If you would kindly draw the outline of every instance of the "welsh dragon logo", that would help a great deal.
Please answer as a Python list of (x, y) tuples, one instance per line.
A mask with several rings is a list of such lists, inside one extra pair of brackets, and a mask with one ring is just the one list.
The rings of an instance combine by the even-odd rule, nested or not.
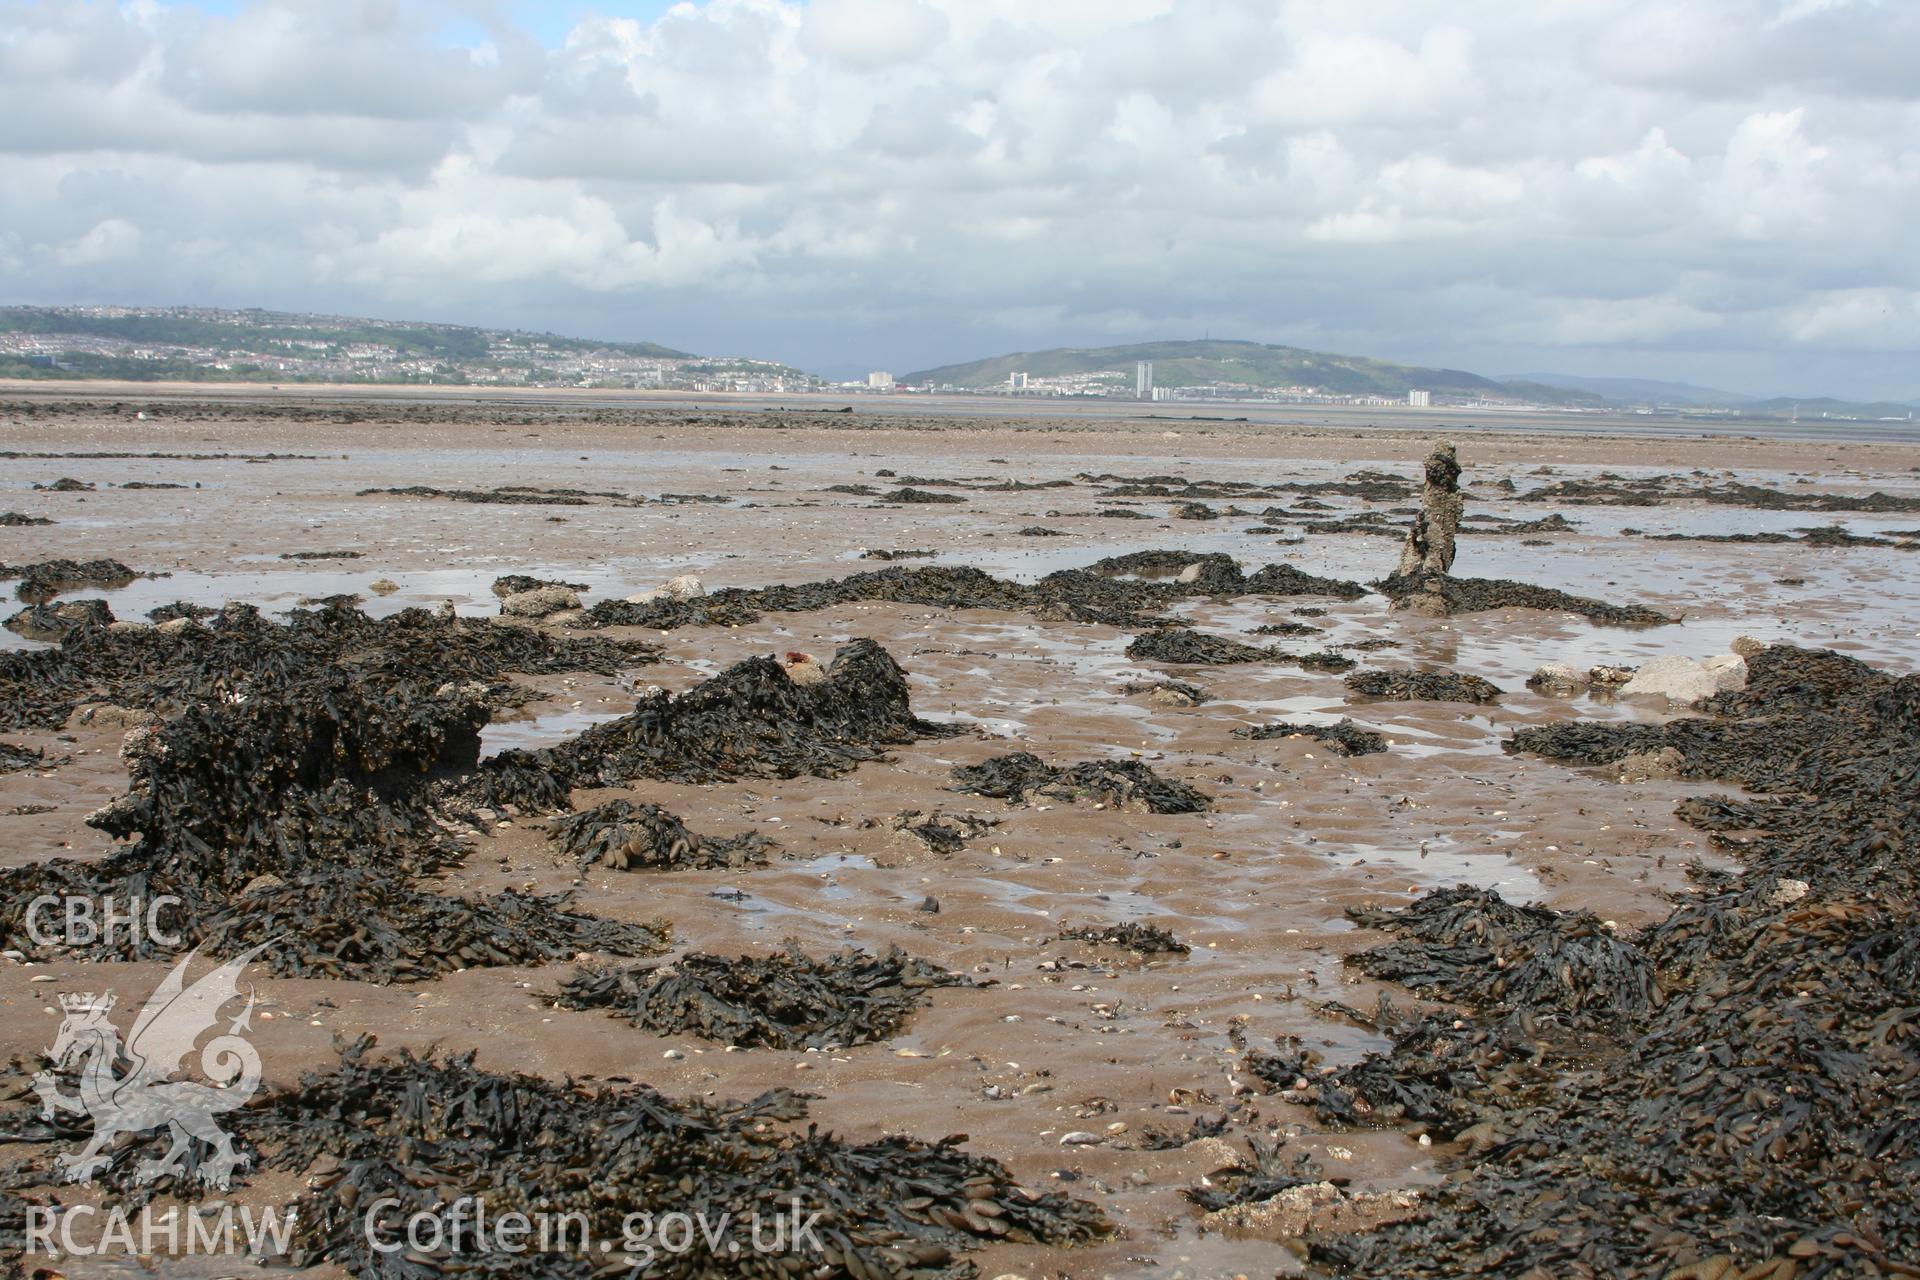
[(47, 1120), (60, 1111), (91, 1117), (95, 1133), (82, 1151), (56, 1157), (66, 1181), (87, 1184), (112, 1161), (106, 1153), (121, 1133), (141, 1134), (166, 1125), (173, 1144), (160, 1158), (141, 1161), (134, 1174), (140, 1183), (185, 1172), (184, 1161), (195, 1139), (213, 1148), (199, 1168), (199, 1179), (223, 1191), (247, 1157), (235, 1151), (232, 1137), (215, 1124), (215, 1117), (243, 1106), (258, 1089), (262, 1071), (258, 1053), (243, 1034), (250, 1030), (255, 997), (249, 993), (245, 1010), (201, 1050), (200, 1068), (214, 1084), (171, 1080), (227, 1003), (238, 998), (238, 979), (247, 964), (269, 943), (263, 943), (213, 970), (189, 987), (185, 975), (198, 949), (185, 956), (158, 987), (135, 1020), (124, 1047), (108, 1016), (114, 1005), (112, 992), (59, 997), (65, 1016), (49, 1054), (57, 1071), (83, 1060), (76, 1095), (61, 1094), (53, 1070), (39, 1072), (32, 1081)]

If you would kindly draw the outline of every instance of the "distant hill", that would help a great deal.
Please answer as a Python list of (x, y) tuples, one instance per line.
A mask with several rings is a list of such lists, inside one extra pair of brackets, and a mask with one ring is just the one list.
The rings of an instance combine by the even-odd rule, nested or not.
[(387, 345), (410, 357), (462, 360), (485, 357), (491, 343), (504, 339), (537, 340), (556, 352), (573, 353), (600, 350), (631, 356), (671, 359), (691, 358), (691, 354), (651, 342), (619, 343), (429, 322), (398, 322), (318, 314), (277, 312), (256, 309), (166, 308), (47, 308), (0, 306), (0, 333), (95, 336), (145, 345), (179, 347), (254, 347), (262, 340)]
[(1057, 379), (1081, 375), (1118, 374), (1131, 381), (1137, 361), (1152, 361), (1157, 386), (1241, 385), (1260, 391), (1309, 386), (1331, 394), (1403, 396), (1408, 390), (1421, 389), (1447, 394), (1508, 398), (1513, 394), (1501, 383), (1464, 371), (1415, 367), (1361, 357), (1335, 355), (1292, 347), (1228, 340), (1154, 342), (1095, 348), (1062, 348), (1014, 353), (914, 372), (898, 379), (904, 385), (982, 390), (1007, 385), (1010, 374), (1025, 373), (1033, 379)]
[(819, 378), (777, 362), (739, 357), (701, 357), (653, 342), (620, 342), (460, 325), (249, 309), (103, 306), (45, 307), (0, 307), (0, 376), (49, 380), (209, 381), (651, 389), (777, 393), (817, 389)]
[(1623, 377), (1592, 377), (1547, 373), (1512, 374), (1505, 382), (1528, 382), (1556, 388), (1585, 391), (1619, 404), (1647, 405), (1656, 404), (1688, 404), (1734, 406), (1752, 403), (1757, 397), (1685, 383)]

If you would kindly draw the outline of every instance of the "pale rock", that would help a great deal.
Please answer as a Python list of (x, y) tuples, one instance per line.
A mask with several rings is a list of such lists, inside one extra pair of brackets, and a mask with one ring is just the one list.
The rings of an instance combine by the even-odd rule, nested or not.
[(1617, 761), (1615, 767), (1621, 780), (1625, 782), (1635, 782), (1679, 777), (1685, 762), (1683, 754), (1673, 747), (1662, 747), (1655, 751), (1630, 754)]
[(1538, 692), (1556, 695), (1571, 695), (1590, 684), (1589, 678), (1574, 667), (1561, 663), (1549, 663), (1539, 667), (1526, 682), (1528, 687)]
[(1718, 692), (1736, 692), (1745, 689), (1747, 681), (1747, 666), (1744, 656), (1734, 653), (1709, 656), (1702, 663), (1703, 667), (1715, 675)]
[(1810, 890), (1808, 882), (1799, 879), (1783, 878), (1778, 881), (1768, 899), (1770, 906), (1786, 906), (1798, 901), (1806, 896)]
[(1283, 1241), (1298, 1238), (1311, 1232), (1351, 1233), (1413, 1216), (1419, 1208), (1418, 1192), (1403, 1190), (1375, 1193), (1347, 1193), (1329, 1181), (1286, 1188), (1272, 1197), (1208, 1213), (1201, 1220), (1202, 1229), (1235, 1238)]
[(500, 608), (503, 615), (532, 618), (541, 618), (566, 610), (578, 610), (581, 606), (578, 594), (566, 587), (550, 586), (509, 595), (502, 600)]
[[(1632, 677), (1619, 691), (1623, 697), (1662, 697), (1673, 704), (1690, 705), (1721, 691), (1722, 676), (1698, 660), (1679, 655), (1669, 655), (1652, 660), (1638, 668)], [(1740, 669), (1744, 680), (1744, 661)]]
[(827, 680), (828, 674), (825, 667), (809, 654), (795, 651), (784, 654), (782, 658), (782, 668), (792, 682), (803, 687), (821, 684)]

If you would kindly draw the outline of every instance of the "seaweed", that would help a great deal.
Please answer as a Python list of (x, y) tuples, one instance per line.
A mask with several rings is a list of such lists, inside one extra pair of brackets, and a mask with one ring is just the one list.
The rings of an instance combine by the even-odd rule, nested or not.
[(1141, 955), (1187, 955), (1192, 949), (1163, 927), (1135, 922), (1121, 922), (1116, 924), (1083, 926), (1065, 930), (1056, 936), (1056, 940), (1073, 940), (1099, 945), (1119, 946)]
[(967, 502), (966, 498), (955, 494), (937, 493), (908, 486), (904, 486), (882, 495), (880, 502), (892, 504), (961, 504)]
[(1157, 613), (1184, 599), (1206, 596), (1281, 595), (1329, 595), (1351, 600), (1366, 593), (1357, 583), (1315, 577), (1283, 564), (1268, 565), (1249, 577), (1226, 555), (1153, 550), (1103, 559), (1084, 569), (1061, 570), (1031, 584), (1013, 582), (964, 566), (896, 567), (851, 575), (843, 579), (748, 589), (726, 588), (695, 599), (634, 602), (610, 600), (594, 604), (576, 624), (584, 627), (635, 626), (665, 631), (689, 625), (744, 626), (766, 613), (811, 611), (849, 603), (883, 601), (947, 608), (984, 608), (1028, 613), (1044, 619), (1095, 622), (1135, 628), (1166, 625), (1170, 620)]
[(1417, 572), (1390, 577), (1374, 584), (1399, 607), (1414, 607), (1445, 616), (1502, 609), (1523, 608), (1572, 613), (1606, 625), (1637, 627), (1670, 624), (1677, 620), (1643, 605), (1621, 605), (1573, 595), (1559, 590), (1508, 580), (1459, 578), (1443, 574)]
[(556, 1001), (567, 1009), (605, 1009), (659, 1035), (689, 1034), (739, 1048), (763, 1047), (786, 1050), (841, 1048), (887, 1040), (899, 1033), (933, 987), (973, 985), (967, 978), (893, 948), (879, 958), (851, 948), (817, 960), (790, 943), (785, 951), (765, 956), (722, 957), (691, 952), (666, 965), (649, 968), (579, 970), (565, 983)]
[[(635, 1246), (631, 1257), (601, 1250), (633, 1239), (633, 1213), (674, 1205), (700, 1210), (718, 1233), (711, 1242), (696, 1232), (686, 1254), (653, 1253), (653, 1273), (728, 1275), (767, 1280), (815, 1272), (928, 1280), (961, 1280), (973, 1270), (959, 1255), (996, 1239), (1058, 1248), (1104, 1238), (1113, 1228), (1095, 1207), (1057, 1192), (1029, 1193), (998, 1162), (960, 1150), (960, 1137), (933, 1143), (898, 1136), (854, 1145), (807, 1126), (804, 1096), (775, 1088), (748, 1102), (671, 1099), (644, 1085), (566, 1084), (476, 1070), (472, 1057), (374, 1059), (365, 1038), (348, 1047), (336, 1069), (308, 1074), (255, 1109), (255, 1127), (274, 1168), (307, 1175), (309, 1189), (295, 1207), (296, 1231), (286, 1263), (297, 1268), (330, 1262), (369, 1280), (419, 1280), (434, 1273), (486, 1270), (544, 1280), (579, 1280), (648, 1263)], [(471, 1216), (455, 1216), (478, 1203), (497, 1221), (514, 1212), (536, 1221), (577, 1214), (578, 1227), (519, 1255), (490, 1254)], [(374, 1247), (388, 1222), (404, 1244), (402, 1225), (415, 1212), (439, 1219), (444, 1243), (432, 1256)], [(753, 1245), (752, 1227), (780, 1218), (809, 1226), (773, 1248)], [(393, 1214), (368, 1230), (370, 1206), (390, 1196)]]
[(1152, 661), (1181, 665), (1220, 665), (1271, 661), (1279, 655), (1275, 649), (1252, 646), (1223, 637), (1171, 626), (1146, 633), (1133, 639), (1125, 650), (1126, 656), (1137, 661)]
[(1346, 677), (1345, 684), (1350, 693), (1366, 698), (1407, 701), (1415, 700), (1460, 702), (1486, 704), (1496, 701), (1503, 691), (1482, 677), (1446, 671), (1393, 671), (1369, 669), (1356, 672)]
[(1087, 761), (1064, 767), (1049, 766), (1030, 753), (1021, 752), (995, 757), (979, 765), (954, 767), (952, 791), (1003, 799), (1016, 804), (1027, 803), (1035, 794), (1068, 801), (1087, 797), (1109, 806), (1164, 814), (1201, 812), (1210, 806), (1210, 798), (1187, 783), (1162, 777), (1144, 763), (1136, 760)]
[(1387, 751), (1386, 739), (1380, 732), (1360, 727), (1350, 720), (1344, 718), (1334, 725), (1285, 722), (1259, 726), (1243, 726), (1232, 731), (1235, 737), (1253, 740), (1264, 740), (1276, 738), (1303, 737), (1324, 743), (1341, 755), (1352, 756), (1380, 753)]
[(574, 858), (582, 868), (598, 864), (621, 870), (649, 869), (662, 870), (731, 868), (764, 864), (772, 842), (754, 832), (726, 839), (703, 837), (689, 830), (679, 818), (654, 804), (640, 804), (617, 799), (555, 821), (550, 828), (551, 843), (561, 854)]
[(24, 565), (0, 565), (0, 578), (20, 578), (15, 594), (24, 602), (44, 603), (70, 590), (78, 588), (121, 588), (142, 577), (157, 577), (166, 575), (140, 573), (117, 561), (105, 559), (82, 562), (60, 559)]
[(1411, 936), (1359, 961), (1467, 1003), (1469, 1016), (1426, 1018), (1361, 1063), (1326, 1070), (1302, 1052), (1262, 1055), (1256, 1072), (1336, 1121), (1443, 1124), (1464, 1146), (1460, 1167), (1412, 1220), (1347, 1237), (1312, 1240), (1312, 1268), (1323, 1274), (1408, 1276), (1594, 1274), (1629, 1277), (1900, 1275), (1920, 1267), (1914, 1208), (1920, 1188), (1920, 1101), (1905, 1082), (1920, 1077), (1920, 1038), (1912, 1035), (1920, 962), (1910, 923), (1920, 871), (1920, 677), (1890, 675), (1839, 654), (1774, 645), (1750, 657), (1748, 688), (1709, 699), (1706, 714), (1659, 725), (1592, 724), (1523, 731), (1511, 748), (1586, 763), (1653, 742), (1681, 752), (1688, 773), (1759, 790), (1760, 799), (1691, 798), (1678, 810), (1746, 864), (1742, 875), (1702, 871), (1672, 914), (1627, 939), (1584, 916), (1517, 907), (1465, 888), (1431, 896), (1406, 912), (1362, 916)]
[(626, 716), (594, 726), (564, 744), (535, 751), (506, 751), (487, 760), (462, 784), (464, 792), (494, 806), (511, 803), (534, 809), (566, 809), (566, 791), (580, 787), (619, 786), (638, 780), (705, 782), (744, 778), (834, 777), (886, 756), (883, 748), (958, 733), (958, 727), (925, 722), (911, 713), (905, 674), (881, 646), (863, 638), (839, 648), (820, 683), (797, 684), (774, 658), (760, 657), (741, 662), (683, 694), (652, 691)]

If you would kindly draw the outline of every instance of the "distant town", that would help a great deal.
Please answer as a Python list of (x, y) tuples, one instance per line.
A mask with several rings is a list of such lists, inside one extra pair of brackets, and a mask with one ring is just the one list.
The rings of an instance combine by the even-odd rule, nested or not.
[(777, 362), (744, 357), (704, 357), (649, 344), (604, 344), (552, 335), (313, 314), (189, 307), (152, 307), (0, 308), (0, 376), (26, 373), (149, 380), (426, 384), (551, 388), (665, 389), (701, 392), (787, 393), (821, 389), (822, 379)]

